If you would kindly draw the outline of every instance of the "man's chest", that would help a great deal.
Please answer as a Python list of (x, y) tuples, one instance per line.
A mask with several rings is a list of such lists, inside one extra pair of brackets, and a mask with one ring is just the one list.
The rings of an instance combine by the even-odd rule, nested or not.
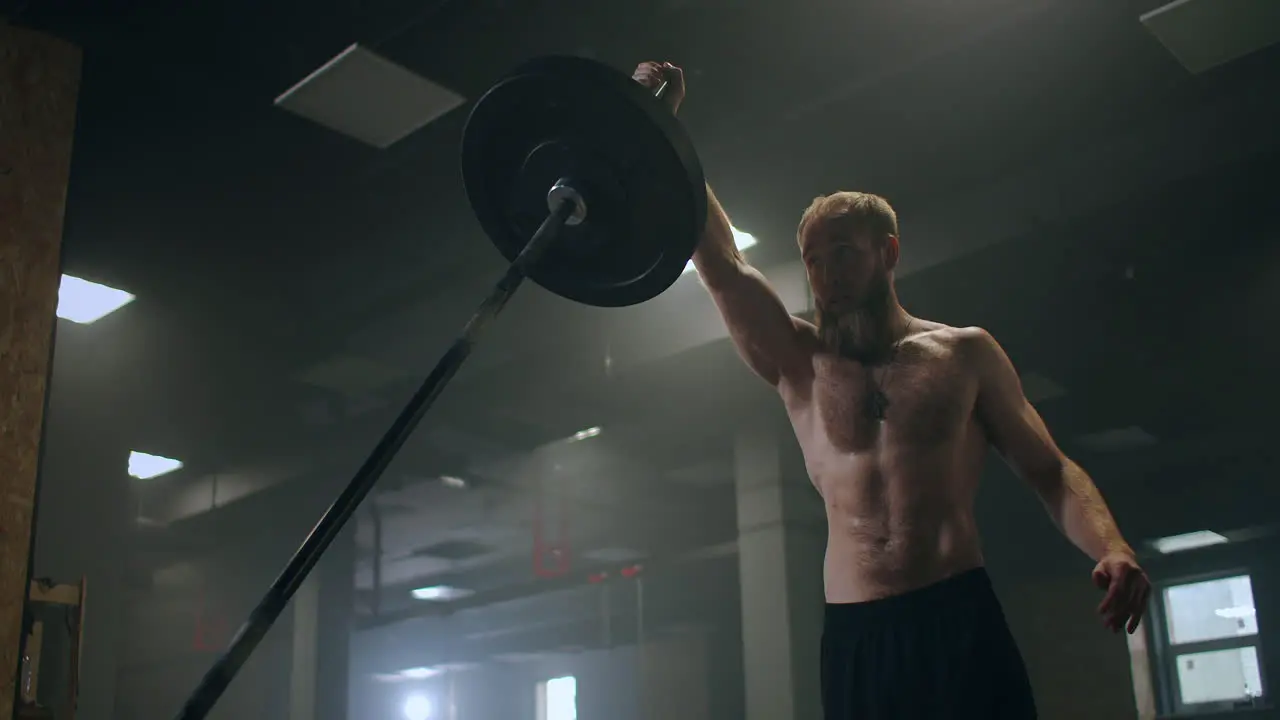
[(830, 355), (815, 357), (813, 384), (810, 399), (811, 420), (829, 443), (838, 450), (850, 453), (889, 443), (898, 446), (930, 447), (946, 443), (959, 435), (971, 422), (976, 395), (976, 381), (960, 358), (948, 348), (937, 344), (919, 343), (904, 346), (892, 363), (879, 367), (866, 367), (853, 361)]

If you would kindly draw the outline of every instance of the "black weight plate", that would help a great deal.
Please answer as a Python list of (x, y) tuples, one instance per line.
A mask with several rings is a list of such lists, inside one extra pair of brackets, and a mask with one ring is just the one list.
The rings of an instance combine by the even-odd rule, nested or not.
[(587, 202), (586, 221), (567, 226), (530, 271), (530, 278), (550, 291), (583, 304), (618, 307), (637, 304), (660, 294), (680, 277), (700, 237), (706, 218), (706, 189), (700, 162), (684, 129), (662, 102), (625, 74), (593, 60), (570, 57), (546, 57), (526, 62), (488, 91), (473, 108), (463, 134), (461, 162), (466, 191), (472, 208), (486, 234), (509, 261), (518, 255), (548, 213), (546, 195), (556, 181), (565, 177)]

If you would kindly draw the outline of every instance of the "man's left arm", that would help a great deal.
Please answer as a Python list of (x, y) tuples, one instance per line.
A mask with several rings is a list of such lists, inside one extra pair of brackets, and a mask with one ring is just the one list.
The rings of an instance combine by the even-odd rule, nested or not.
[(991, 443), (1016, 473), (1033, 487), (1044, 503), (1055, 523), (1067, 538), (1097, 563), (1093, 576), (1095, 584), (1108, 591), (1099, 610), (1108, 626), (1115, 630), (1126, 627), (1132, 634), (1142, 616), (1149, 591), (1149, 582), (1137, 563), (1133, 550), (1124, 539), (1100, 492), (1085, 471), (1060, 450), (1037, 411), (1025, 397), (1018, 374), (1002, 348), (986, 331), (970, 328), (964, 341), (978, 380), (977, 413)]

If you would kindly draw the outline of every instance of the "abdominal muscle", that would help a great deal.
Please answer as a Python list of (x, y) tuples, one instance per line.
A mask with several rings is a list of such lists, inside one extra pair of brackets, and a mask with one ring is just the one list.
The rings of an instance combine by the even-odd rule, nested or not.
[[(896, 595), (920, 588), (984, 564), (972, 508), (985, 447), (962, 435), (942, 446), (896, 450), (883, 441), (865, 452), (841, 453), (830, 447), (804, 447), (811, 478), (824, 499), (829, 530), (824, 570), (826, 597), (828, 603), (856, 603)], [(805, 443), (801, 437), (801, 446), (826, 443)]]

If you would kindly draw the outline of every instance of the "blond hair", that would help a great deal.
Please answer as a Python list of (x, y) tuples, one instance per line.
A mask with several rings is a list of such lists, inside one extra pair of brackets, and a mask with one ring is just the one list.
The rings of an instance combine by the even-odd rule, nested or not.
[(805, 229), (815, 221), (835, 221), (850, 232), (869, 232), (878, 243), (888, 236), (898, 236), (898, 223), (895, 211), (883, 197), (870, 193), (842, 191), (815, 198), (803, 214), (797, 230), (797, 242), (802, 243)]

